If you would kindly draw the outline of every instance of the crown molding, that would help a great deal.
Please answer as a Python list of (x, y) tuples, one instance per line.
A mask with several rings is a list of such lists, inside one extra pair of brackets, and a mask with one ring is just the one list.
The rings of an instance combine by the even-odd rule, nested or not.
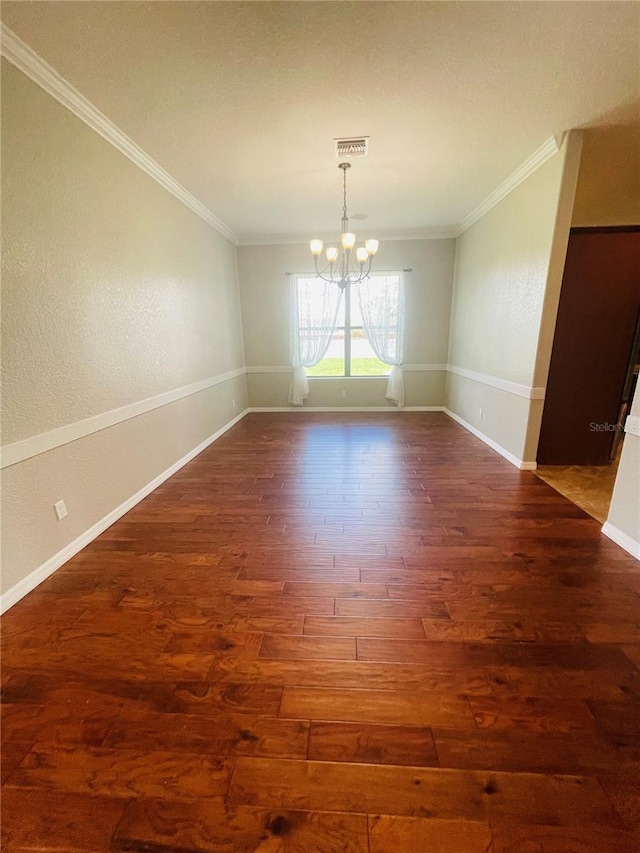
[[(412, 229), (402, 232), (377, 232), (376, 237), (382, 241), (420, 240), (457, 238), (500, 202), (550, 158), (560, 150), (567, 134), (563, 132), (550, 137), (505, 180), (497, 187), (457, 225), (427, 229)], [(241, 235), (238, 241), (238, 246), (297, 245), (307, 245), (309, 241), (308, 237), (291, 234), (266, 236)], [(326, 242), (336, 242), (336, 234), (320, 237)]]
[(455, 230), (455, 237), (459, 236), (500, 202), (521, 183), (532, 174), (547, 160), (558, 152), (564, 140), (564, 133), (549, 138), (503, 182), (494, 190), (474, 209), (466, 216)]
[[(415, 241), (435, 239), (452, 239), (456, 237), (457, 232), (455, 227), (441, 227), (443, 228), (420, 229), (412, 229), (404, 231), (375, 231), (376, 238), (384, 242), (405, 241)], [(239, 246), (309, 245), (309, 235), (291, 234), (272, 234), (270, 235), (240, 235), (238, 242)], [(331, 234), (318, 235), (327, 243), (337, 243), (339, 236), (337, 231)]]
[(53, 68), (3, 23), (1, 29), (0, 52), (9, 62), (101, 136), (218, 232), (235, 244), (239, 241), (233, 231), (176, 180)]
[[(237, 246), (308, 245), (308, 236), (298, 234), (236, 235), (231, 229), (175, 179), (52, 67), (5, 25), (1, 24), (0, 53), (12, 64), (117, 149), (213, 228)], [(563, 132), (549, 138), (520, 166), (457, 225), (400, 231), (381, 231), (376, 234), (378, 239), (386, 241), (449, 239), (458, 237), (495, 206), (561, 148), (567, 133)], [(336, 234), (326, 236), (327, 241), (335, 241)]]

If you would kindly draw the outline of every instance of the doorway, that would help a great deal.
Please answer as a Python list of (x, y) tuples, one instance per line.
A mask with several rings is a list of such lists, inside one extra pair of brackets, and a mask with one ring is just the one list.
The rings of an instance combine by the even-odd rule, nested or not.
[(624, 436), (624, 422), (637, 384), (640, 356), (640, 226), (573, 228), (570, 233), (537, 454), (539, 476), (599, 521), (606, 521)]

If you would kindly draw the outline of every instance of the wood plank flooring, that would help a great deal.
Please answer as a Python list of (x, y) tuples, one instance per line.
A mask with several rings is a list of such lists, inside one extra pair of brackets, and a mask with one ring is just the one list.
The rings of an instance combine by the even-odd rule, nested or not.
[(640, 564), (601, 535), (600, 525), (530, 472), (520, 472), (440, 413), (249, 415), (6, 614), (2, 629), (3, 850), (90, 853), (113, 851), (264, 853), (637, 853), (640, 849)]

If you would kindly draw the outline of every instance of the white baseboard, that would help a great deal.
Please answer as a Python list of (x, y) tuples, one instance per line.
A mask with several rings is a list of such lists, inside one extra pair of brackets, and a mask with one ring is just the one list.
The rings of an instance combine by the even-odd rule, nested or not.
[[(153, 480), (24, 578), (0, 597), (0, 613), (3, 613), (36, 587), (148, 495), (237, 423), (250, 412), (284, 412), (288, 413), (341, 412), (443, 412), (502, 455), (518, 468), (530, 470), (536, 467), (535, 463), (527, 463), (520, 460), (455, 414), (442, 406), (409, 406), (399, 409), (392, 406), (378, 407), (250, 407), (231, 420), (191, 451), (160, 474)], [(636, 552), (623, 543), (624, 534), (612, 527), (620, 539), (603, 529), (605, 534), (636, 556), (640, 546), (628, 537), (625, 538), (636, 548)]]
[(241, 420), (250, 410), (246, 409), (160, 474), (136, 493), (108, 514), (19, 582), (0, 597), (0, 613), (3, 613), (36, 587), (81, 550), (159, 486)]
[(492, 439), (470, 424), (458, 415), (446, 408), (442, 410), (451, 418), (498, 453), (520, 470), (535, 470), (538, 464), (534, 461), (524, 461), (508, 451)]
[(441, 412), (445, 409), (441, 406), (407, 406), (400, 408), (390, 405), (389, 406), (373, 407), (366, 407), (362, 406), (356, 407), (338, 406), (334, 407), (306, 406), (266, 407), (252, 407), (247, 410), (253, 413), (304, 413), (327, 412), (385, 412), (389, 413), (400, 412)]
[(602, 533), (638, 560), (640, 560), (640, 543), (618, 528), (607, 521), (602, 528)]

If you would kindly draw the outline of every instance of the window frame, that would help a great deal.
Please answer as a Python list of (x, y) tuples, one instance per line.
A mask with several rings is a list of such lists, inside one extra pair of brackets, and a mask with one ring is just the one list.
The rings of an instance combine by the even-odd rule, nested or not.
[[(344, 373), (339, 375), (328, 375), (308, 374), (308, 379), (313, 380), (317, 379), (328, 380), (360, 379), (369, 380), (388, 379), (392, 368), (382, 362), (379, 362), (389, 369), (386, 372), (378, 374), (352, 375), (352, 362), (351, 353), (352, 333), (353, 329), (360, 330), (366, 335), (364, 325), (353, 327), (351, 324), (351, 318), (352, 314), (351, 307), (352, 285), (350, 282), (345, 288), (343, 292), (344, 302), (344, 327), (336, 325), (335, 330), (344, 329)], [(369, 277), (376, 278), (376, 273), (372, 272)], [(308, 277), (313, 277), (313, 273)], [(346, 333), (348, 328), (349, 334)], [(380, 273), (377, 275), (384, 275)]]

